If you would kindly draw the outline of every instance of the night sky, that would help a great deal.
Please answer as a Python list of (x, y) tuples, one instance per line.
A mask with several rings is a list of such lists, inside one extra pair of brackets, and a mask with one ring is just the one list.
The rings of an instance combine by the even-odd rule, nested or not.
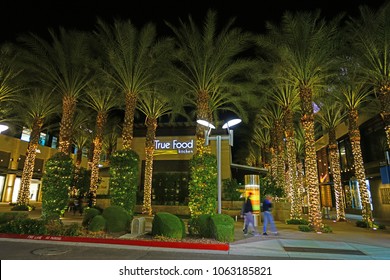
[(282, 15), (287, 10), (291, 11), (320, 9), (324, 15), (331, 17), (343, 11), (350, 15), (358, 15), (358, 6), (364, 4), (376, 9), (386, 0), (341, 0), (337, 1), (321, 0), (302, 1), (298, 0), (273, 0), (269, 1), (253, 0), (245, 0), (205, 1), (201, 0), (189, 1), (180, 1), (162, 0), (158, 1), (136, 0), (124, 0), (118, 1), (114, 0), (98, 1), (73, 0), (63, 1), (56, 0), (48, 1), (11, 1), (3, 0), (0, 5), (0, 42), (12, 41), (20, 34), (32, 32), (46, 37), (48, 28), (56, 29), (60, 26), (71, 29), (86, 30), (92, 30), (98, 17), (110, 22), (115, 18), (130, 19), (136, 26), (140, 27), (147, 22), (154, 22), (158, 28), (159, 34), (170, 34), (163, 20), (173, 23), (178, 23), (179, 18), (186, 20), (189, 14), (198, 22), (202, 21), (208, 9), (212, 8), (218, 12), (219, 22), (222, 26), (228, 18), (236, 17), (236, 26), (253, 32), (263, 32), (266, 21), (278, 22)]

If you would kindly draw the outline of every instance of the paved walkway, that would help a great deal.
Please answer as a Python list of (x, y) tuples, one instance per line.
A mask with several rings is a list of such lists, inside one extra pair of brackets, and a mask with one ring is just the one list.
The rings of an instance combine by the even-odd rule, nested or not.
[[(390, 260), (390, 223), (386, 223), (387, 226), (385, 230), (375, 230), (356, 227), (355, 222), (360, 219), (360, 216), (354, 215), (347, 215), (348, 222), (335, 222), (331, 220), (324, 219), (323, 222), (331, 227), (334, 232), (330, 233), (300, 232), (297, 225), (287, 225), (281, 222), (276, 221), (276, 226), (279, 234), (276, 236), (272, 235), (264, 236), (244, 236), (242, 230), (242, 220), (236, 221), (235, 234), (235, 241), (230, 243), (229, 250), (218, 253), (234, 255), (266, 257), (272, 259), (325, 259), (366, 260)], [(62, 220), (65, 223), (81, 222), (83, 217), (67, 212)], [(40, 213), (39, 209), (29, 213), (31, 217), (39, 217)], [(0, 204), (0, 211), (7, 211), (10, 209), (8, 205)], [(148, 218), (147, 230), (150, 230), (150, 224), (151, 218)], [(206, 250), (199, 250), (202, 254)], [(217, 253), (210, 249), (210, 253)], [(184, 249), (174, 249), (181, 251)], [(192, 253), (197, 250), (191, 250)], [(150, 250), (147, 246), (145, 249)]]

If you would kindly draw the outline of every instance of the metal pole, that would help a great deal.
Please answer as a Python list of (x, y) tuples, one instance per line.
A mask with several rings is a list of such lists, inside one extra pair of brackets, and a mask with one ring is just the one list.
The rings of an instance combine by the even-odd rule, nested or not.
[(217, 157), (217, 163), (218, 181), (218, 214), (221, 214), (222, 204), (222, 199), (221, 195), (222, 191), (221, 180), (221, 137), (219, 134), (217, 137), (216, 135), (216, 139)]

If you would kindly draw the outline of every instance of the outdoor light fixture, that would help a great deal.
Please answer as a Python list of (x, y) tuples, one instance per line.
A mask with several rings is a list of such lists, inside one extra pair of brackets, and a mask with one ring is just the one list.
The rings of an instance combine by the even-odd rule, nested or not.
[(1, 133), (9, 128), (7, 125), (0, 124), (0, 133)]
[(215, 126), (209, 122), (205, 120), (197, 120), (197, 123), (202, 125), (208, 128), (208, 131), (205, 132), (205, 145), (209, 145), (209, 140), (216, 140), (217, 156), (217, 163), (218, 179), (217, 183), (218, 189), (218, 213), (221, 214), (222, 208), (222, 190), (221, 167), (221, 140), (229, 140), (229, 145), (233, 147), (233, 131), (229, 128), (239, 123), (243, 120), (239, 119), (233, 119), (223, 124), (222, 128), (228, 130), (228, 135), (222, 135), (210, 136), (211, 129), (215, 129)]

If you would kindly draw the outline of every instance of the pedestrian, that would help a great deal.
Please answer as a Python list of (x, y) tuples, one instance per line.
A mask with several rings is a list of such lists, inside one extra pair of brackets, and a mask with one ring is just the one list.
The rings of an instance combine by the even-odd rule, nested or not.
[(250, 198), (252, 194), (253, 193), (249, 192), (247, 197), (243, 205), (242, 210), (242, 214), (244, 217), (244, 230), (243, 228), (244, 235), (247, 235), (250, 227), (252, 228), (252, 234), (256, 236), (260, 235), (259, 234), (254, 224), (253, 208), (252, 205), (251, 198)]
[(271, 230), (276, 236), (278, 234), (271, 211), (272, 209), (272, 196), (268, 195), (266, 195), (264, 200), (262, 204), (263, 214), (263, 235), (268, 235), (267, 232), (267, 225), (270, 224)]

